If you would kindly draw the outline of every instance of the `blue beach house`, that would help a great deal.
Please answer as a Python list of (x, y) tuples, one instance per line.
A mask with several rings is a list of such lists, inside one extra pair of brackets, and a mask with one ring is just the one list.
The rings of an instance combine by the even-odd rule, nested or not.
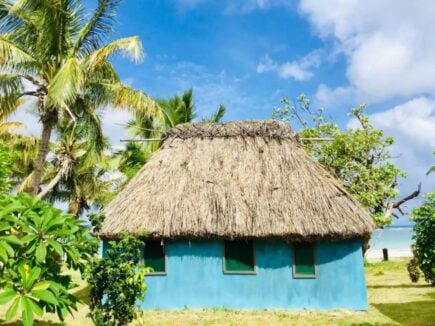
[(241, 121), (221, 124), (203, 123), (182, 124), (168, 131), (162, 139), (162, 146), (141, 170), (105, 209), (106, 217), (100, 235), (107, 240), (126, 232), (143, 239), (143, 263), (153, 271), (145, 278), (148, 287), (145, 300), (140, 304), (146, 309), (166, 309), (222, 307), (240, 309), (345, 309), (364, 310), (368, 307), (362, 255), (361, 239), (372, 232), (374, 225), (364, 209), (343, 189), (342, 185), (307, 155), (297, 134), (286, 124), (275, 121)]

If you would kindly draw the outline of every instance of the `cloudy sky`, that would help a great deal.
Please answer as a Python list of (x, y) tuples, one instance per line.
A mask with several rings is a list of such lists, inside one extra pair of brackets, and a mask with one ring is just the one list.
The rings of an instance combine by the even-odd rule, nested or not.
[[(148, 1), (126, 0), (120, 9), (115, 37), (140, 35), (147, 55), (143, 63), (133, 64), (120, 57), (114, 60), (124, 81), (156, 97), (170, 96), (192, 87), (199, 116), (205, 116), (215, 111), (219, 104), (227, 105), (226, 120), (270, 118), (273, 107), (278, 105), (282, 97), (296, 98), (302, 91), (310, 98), (315, 108), (324, 107), (326, 112), (344, 127), (353, 126), (346, 114), (349, 109), (363, 103), (367, 103), (367, 111), (375, 125), (397, 139), (392, 152), (395, 162), (409, 173), (409, 178), (400, 181), (400, 188), (403, 195), (412, 191), (420, 181), (425, 192), (435, 188), (435, 175), (426, 178), (425, 173), (434, 162), (435, 136), (435, 0), (406, 1), (402, 0), (172, 0)], [(115, 146), (120, 146), (119, 139), (126, 137), (120, 125), (128, 119), (128, 114), (111, 112), (104, 115), (105, 128)], [(37, 131), (36, 124), (30, 123), (29, 130)], [(409, 210), (418, 200), (407, 206)], [(398, 223), (407, 223), (404, 217)]]

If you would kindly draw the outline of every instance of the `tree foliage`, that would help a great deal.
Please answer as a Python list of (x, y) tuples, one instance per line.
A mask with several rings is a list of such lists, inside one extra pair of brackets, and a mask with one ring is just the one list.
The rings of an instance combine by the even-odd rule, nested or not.
[(45, 173), (44, 179), (48, 180), (43, 190), (39, 196), (44, 197), (51, 202), (60, 201), (67, 202), (69, 213), (78, 216), (93, 206), (101, 207), (109, 200), (117, 179), (110, 176), (110, 172), (115, 172), (115, 169), (111, 167), (109, 156), (107, 152), (109, 149), (109, 144), (101, 129), (97, 129), (98, 136), (93, 136), (93, 138), (99, 138), (98, 141), (92, 141), (88, 135), (88, 125), (86, 121), (79, 120), (76, 125), (65, 124), (58, 126), (58, 141), (52, 145), (53, 158), (50, 160), (50, 164)]
[(426, 280), (430, 284), (435, 285), (435, 190), (425, 196), (425, 201), (418, 207), (413, 210), (411, 214), (413, 222), (415, 222), (414, 229), (415, 234), (413, 238), (414, 242), (414, 255), (418, 266), (423, 273)]
[(323, 109), (311, 111), (309, 100), (302, 94), (298, 99), (298, 105), (293, 104), (288, 98), (282, 100), (282, 106), (274, 109), (273, 118), (285, 121), (300, 127), (299, 134), (309, 155), (319, 162), (323, 167), (340, 180), (348, 192), (356, 198), (370, 213), (377, 226), (383, 226), (391, 223), (395, 208), (400, 209), (400, 203), (396, 201), (399, 195), (397, 187), (399, 178), (407, 175), (390, 161), (391, 155), (389, 150), (394, 141), (392, 137), (386, 137), (382, 131), (373, 127), (368, 118), (364, 113), (364, 105), (350, 111), (349, 115), (356, 127), (344, 131), (336, 122), (325, 120)]
[(146, 290), (146, 286), (144, 281), (146, 269), (139, 262), (141, 251), (142, 242), (131, 236), (123, 238), (120, 242), (110, 241), (105, 257), (96, 259), (91, 263), (87, 273), (87, 281), (91, 287), (90, 298), (90, 313), (89, 315), (97, 326), (121, 326), (126, 325), (133, 320), (136, 315), (136, 309), (135, 305), (137, 301), (143, 299)]
[(10, 159), (5, 147), (0, 143), (0, 196), (8, 190), (10, 186), (8, 181), (8, 177), (10, 173)]
[(24, 325), (32, 325), (35, 315), (41, 316), (46, 312), (56, 312), (60, 320), (64, 320), (66, 315), (77, 308), (78, 299), (68, 292), (74, 286), (70, 274), (61, 272), (64, 266), (69, 270), (84, 270), (86, 263), (98, 248), (98, 243), (90, 237), (88, 228), (84, 226), (82, 222), (41, 200), (23, 193), (17, 196), (7, 195), (0, 199), (0, 287), (2, 291), (0, 295), (0, 304), (10, 303), (5, 315), (5, 320), (11, 320), (20, 311)]
[[(77, 0), (28, 0), (11, 1), (1, 0), (0, 8), (0, 120), (7, 118), (29, 97), (33, 97), (36, 101), (35, 111), (42, 124), (42, 131), (33, 165), (32, 173), (27, 189), (33, 195), (38, 194), (45, 167), (45, 162), (49, 149), (50, 136), (58, 123), (67, 121), (74, 124), (78, 119), (87, 119), (90, 124), (95, 123), (95, 109), (111, 106), (115, 108), (141, 112), (146, 115), (151, 115), (159, 110), (157, 104), (149, 96), (122, 83), (110, 59), (113, 55), (121, 54), (138, 62), (142, 57), (142, 46), (139, 38), (135, 36), (112, 40), (111, 36), (119, 0), (100, 0), (90, 16)], [(31, 86), (25, 88), (25, 82)], [(92, 133), (88, 135), (90, 141)]]

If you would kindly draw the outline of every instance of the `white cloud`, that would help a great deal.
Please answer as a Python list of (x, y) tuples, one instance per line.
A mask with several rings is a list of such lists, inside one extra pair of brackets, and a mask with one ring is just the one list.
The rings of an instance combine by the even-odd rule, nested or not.
[(298, 81), (303, 81), (311, 79), (314, 75), (311, 69), (318, 67), (320, 64), (320, 50), (315, 50), (298, 60), (291, 61), (279, 64), (273, 60), (267, 55), (264, 58), (257, 66), (257, 73), (276, 72), (280, 77), (285, 79), (292, 78)]
[(432, 33), (435, 29), (435, 2), (431, 0), (409, 1), (384, 0), (376, 1), (352, 0), (333, 0), (327, 1), (301, 0), (299, 9), (301, 13), (307, 17), (317, 34), (324, 38), (332, 38), (336, 45), (336, 50), (345, 54), (347, 58), (347, 77), (359, 100), (374, 102), (388, 99), (398, 96), (418, 96), (422, 94), (435, 94), (435, 84), (432, 79), (435, 74), (435, 44)]
[[(429, 167), (433, 165), (434, 158), (432, 153), (435, 149), (435, 99), (424, 97), (417, 97), (390, 109), (372, 114), (368, 117), (375, 127), (383, 130), (387, 136), (393, 136), (395, 140), (391, 150), (394, 162), (402, 169), (410, 175), (401, 186), (402, 195), (405, 195), (413, 191), (418, 183), (422, 182), (423, 188), (423, 193), (433, 190), (435, 183), (435, 175), (426, 176)], [(359, 127), (357, 121), (353, 119), (348, 123), (348, 127), (353, 128)]]
[(320, 84), (317, 89), (315, 97), (316, 101), (316, 106), (324, 107), (328, 108), (332, 108), (337, 105), (342, 105), (346, 104), (351, 103), (355, 95), (355, 90), (350, 87), (342, 87), (330, 88), (324, 84)]

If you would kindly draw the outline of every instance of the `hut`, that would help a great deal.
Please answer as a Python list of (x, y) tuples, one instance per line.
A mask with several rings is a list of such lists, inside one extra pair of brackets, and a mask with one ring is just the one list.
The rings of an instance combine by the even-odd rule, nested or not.
[(105, 209), (106, 217), (100, 234), (105, 239), (115, 238), (122, 233), (134, 234), (144, 240), (143, 263), (154, 271), (145, 277), (148, 288), (145, 300), (140, 304), (146, 309), (208, 308), (213, 307), (256, 309), (271, 308), (344, 309), (367, 310), (367, 300), (361, 243), (361, 238), (370, 234), (374, 226), (367, 213), (343, 188), (341, 184), (306, 154), (297, 135), (287, 124), (275, 121), (242, 121), (219, 124), (203, 123), (181, 124), (164, 134), (161, 148)]

